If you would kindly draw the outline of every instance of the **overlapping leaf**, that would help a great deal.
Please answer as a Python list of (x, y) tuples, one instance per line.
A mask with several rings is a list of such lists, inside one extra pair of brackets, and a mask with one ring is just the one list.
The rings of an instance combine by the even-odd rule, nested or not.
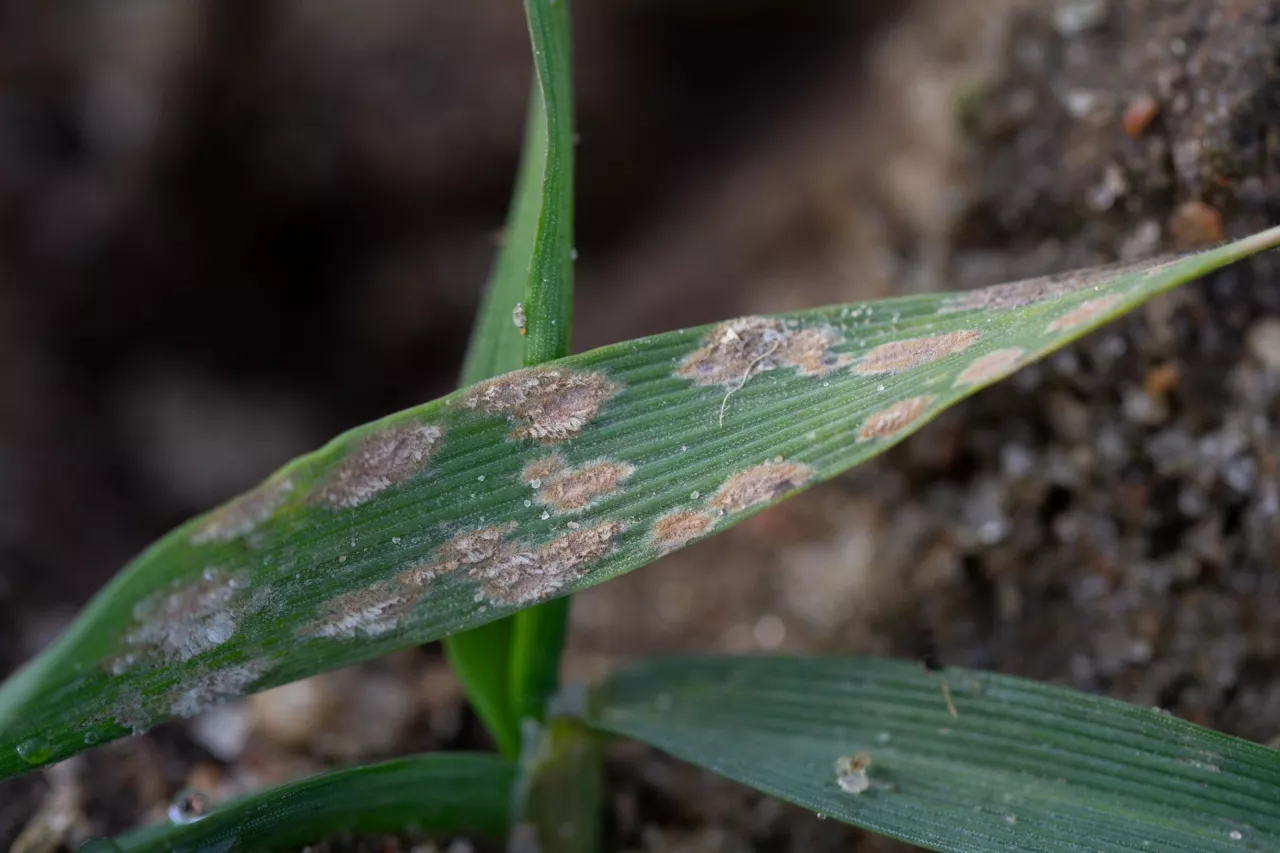
[(441, 754), (412, 757), (327, 773), (256, 793), (219, 807), (195, 822), (154, 826), (106, 843), (95, 841), (92, 853), (231, 853), (307, 845), (339, 832), (368, 833), (400, 832), (410, 829), (432, 835), (469, 834), (501, 839), (508, 832), (509, 791), (516, 774), (513, 763), (491, 755)]
[(1276, 229), (1193, 257), (1141, 267), (1034, 281), (964, 294), (919, 296), (755, 318), (630, 341), (503, 376), (352, 431), (283, 468), (256, 491), (176, 530), (142, 554), (99, 594), (68, 632), (0, 689), (0, 776), (20, 772), (170, 717), (193, 714), (226, 697), (273, 686), (473, 626), (634, 569), (689, 541), (723, 530), (789, 494), (827, 479), (894, 444), (954, 402), (1160, 292), (1280, 242)]
[(1159, 712), (1024, 679), (953, 669), (945, 672), (952, 699), (942, 695), (942, 675), (905, 663), (880, 659), (706, 658), (649, 662), (611, 676), (588, 698), (586, 720), (598, 729), (651, 744), (675, 756), (828, 816), (935, 850), (974, 853), (996, 850), (1075, 851), (1182, 851), (1186, 853), (1280, 850), (1280, 752), (1190, 724)]

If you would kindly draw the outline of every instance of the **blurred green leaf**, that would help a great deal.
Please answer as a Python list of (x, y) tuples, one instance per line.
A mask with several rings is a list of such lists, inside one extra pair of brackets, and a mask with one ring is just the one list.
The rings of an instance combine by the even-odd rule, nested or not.
[(340, 832), (369, 833), (420, 831), (433, 835), (466, 834), (502, 839), (508, 831), (511, 787), (515, 776), (515, 764), (495, 756), (448, 753), (412, 757), (322, 774), (247, 796), (213, 809), (208, 815), (192, 823), (156, 825), (115, 840), (124, 853), (232, 853), (311, 844)]
[(1209, 851), (1280, 850), (1280, 752), (1187, 723), (1160, 712), (1033, 681), (959, 669), (945, 670), (957, 714), (950, 716), (940, 674), (904, 663), (879, 659), (730, 658), (665, 660), (642, 664), (611, 676), (590, 695), (587, 722), (600, 730), (648, 743), (674, 756), (826, 816), (939, 851)]
[(179, 528), (145, 551), (100, 593), (62, 637), (0, 688), (0, 776), (20, 772), (169, 718), (194, 714), (220, 701), (457, 632), (632, 570), (682, 545), (735, 524), (777, 501), (884, 451), (954, 403), (1165, 290), (1277, 243), (1280, 229), (1197, 255), (1118, 270), (1085, 272), (959, 294), (917, 296), (753, 318), (639, 339), (511, 373), (349, 432), (283, 468), (256, 491)]

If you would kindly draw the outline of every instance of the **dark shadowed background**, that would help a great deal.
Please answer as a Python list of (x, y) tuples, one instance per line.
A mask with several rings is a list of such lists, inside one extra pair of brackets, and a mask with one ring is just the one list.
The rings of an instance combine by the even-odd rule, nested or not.
[[(520, 142), (531, 60), (517, 0), (92, 0), (71, 4), (0, 1), (0, 673), (46, 645), (96, 589), (150, 540), (346, 428), (452, 390), (474, 310), (501, 232)], [(757, 0), (574, 0), (579, 151), (576, 349), (741, 314), (926, 290), (955, 289), (1215, 242), (1280, 220), (1280, 1), (1259, 0), (918, 0), (896, 3)], [(1280, 269), (1265, 257), (1174, 294), (951, 412), (886, 458), (575, 601), (568, 677), (589, 678), (634, 657), (670, 652), (796, 650), (915, 656), (930, 632), (945, 662), (1044, 678), (1150, 705), (1262, 742), (1280, 736), (1280, 433)], [(484, 736), (434, 647), (272, 691), (0, 786), (0, 846), (51, 814), (69, 816), (61, 845), (162, 817), (170, 796), (192, 783), (219, 797), (341, 763), (428, 749), (484, 747)], [(610, 849), (640, 851), (825, 851), (905, 849), (731, 786), (632, 745), (610, 752)]]

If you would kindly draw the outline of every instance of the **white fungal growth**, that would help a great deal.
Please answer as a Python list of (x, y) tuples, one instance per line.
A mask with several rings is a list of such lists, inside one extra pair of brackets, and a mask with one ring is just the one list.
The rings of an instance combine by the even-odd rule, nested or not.
[(212, 513), (190, 537), (192, 545), (201, 545), (216, 542), (227, 542), (246, 536), (272, 516), (288, 499), (294, 488), (292, 479), (287, 478), (274, 482), (269, 482), (239, 497)]
[(583, 511), (601, 499), (617, 493), (621, 488), (621, 484), (633, 474), (635, 468), (628, 463), (610, 460), (596, 460), (575, 469), (560, 469), (541, 478), (529, 478), (529, 469), (546, 470), (548, 466), (539, 466), (535, 462), (525, 469), (525, 478), (529, 483), (536, 479), (541, 483), (536, 498), (539, 503), (558, 513)]
[(270, 661), (258, 659), (204, 671), (183, 681), (166, 695), (167, 713), (172, 716), (185, 718), (195, 716), (229, 699), (242, 696), (250, 686), (261, 678), (272, 665)]
[(407, 480), (424, 470), (444, 433), (440, 426), (411, 422), (395, 425), (363, 436), (356, 445), (328, 474), (315, 499), (336, 508), (355, 508), (392, 486)]
[(506, 416), (514, 426), (510, 434), (513, 440), (531, 439), (548, 444), (577, 437), (597, 416), (602, 406), (621, 390), (621, 386), (611, 381), (603, 371), (575, 371), (564, 368), (535, 367), (515, 371), (480, 383), (456, 403), (465, 408), (485, 414)]
[(831, 348), (841, 342), (840, 334), (830, 326), (805, 327), (789, 326), (781, 320), (751, 315), (717, 325), (703, 340), (703, 345), (683, 359), (675, 374), (702, 386), (719, 385), (738, 391), (753, 374), (783, 367), (794, 368), (800, 376), (824, 376), (850, 363), (849, 356), (834, 353)]
[(178, 581), (138, 602), (133, 609), (133, 624), (125, 633), (123, 641), (126, 651), (111, 661), (110, 668), (114, 674), (120, 674), (138, 664), (154, 665), (181, 662), (221, 645), (233, 637), (242, 613), (247, 583), (242, 576), (228, 573), (217, 567), (207, 567), (199, 578)]
[(394, 631), (424, 592), (420, 587), (403, 587), (394, 583), (379, 582), (367, 587), (337, 597), (327, 602), (320, 617), (303, 627), (299, 632), (301, 636), (352, 639), (358, 637), (377, 637)]

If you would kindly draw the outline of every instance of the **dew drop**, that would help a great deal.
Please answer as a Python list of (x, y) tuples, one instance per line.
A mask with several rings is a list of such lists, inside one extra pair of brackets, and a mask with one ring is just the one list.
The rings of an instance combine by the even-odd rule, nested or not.
[(52, 757), (52, 751), (48, 743), (36, 738), (30, 738), (18, 744), (16, 750), (18, 757), (25, 763), (32, 766), (44, 764)]
[(171, 823), (181, 825), (193, 823), (203, 818), (209, 813), (211, 805), (208, 795), (196, 788), (185, 788), (176, 794), (168, 808), (168, 817)]
[(690, 498), (694, 500), (698, 499), (700, 496), (700, 492), (696, 490), (690, 493)]
[(1240, 840), (1243, 838), (1243, 834), (1237, 830), (1233, 830), (1229, 832), (1229, 838), (1233, 840)]
[(84, 733), (83, 741), (87, 745), (92, 745), (97, 743), (98, 739), (98, 733), (91, 731)]

